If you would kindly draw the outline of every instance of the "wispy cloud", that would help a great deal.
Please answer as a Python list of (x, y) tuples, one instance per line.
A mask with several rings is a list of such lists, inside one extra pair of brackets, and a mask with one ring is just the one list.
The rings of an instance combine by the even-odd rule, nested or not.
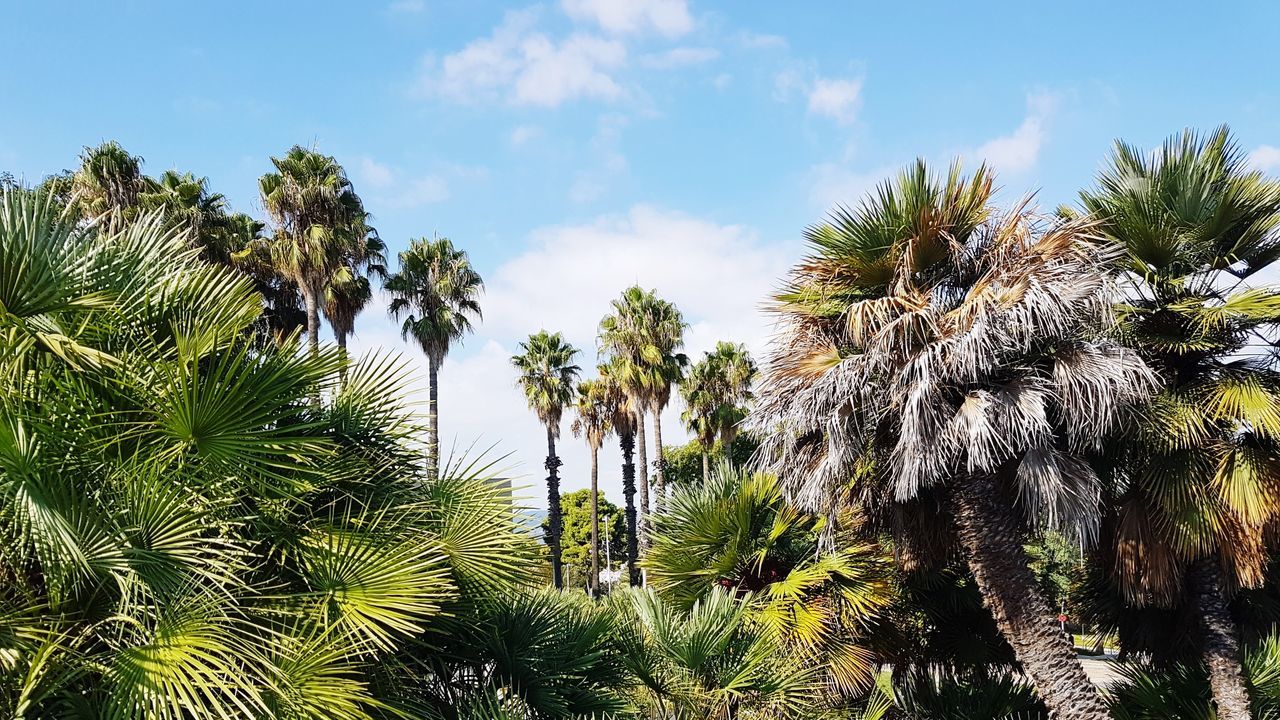
[(561, 0), (561, 6), (567, 15), (576, 20), (593, 23), (608, 32), (618, 34), (632, 34), (651, 31), (670, 38), (679, 37), (691, 31), (694, 25), (686, 0)]
[(1259, 146), (1252, 151), (1248, 158), (1248, 162), (1251, 167), (1257, 170), (1268, 173), (1280, 172), (1280, 147), (1273, 146), (1264, 144)]
[(720, 57), (720, 52), (714, 48), (706, 47), (676, 47), (662, 52), (645, 55), (639, 58), (640, 64), (645, 67), (656, 69), (669, 69), (701, 64), (713, 61)]
[(861, 78), (846, 79), (826, 78), (819, 77), (815, 79), (808, 93), (808, 109), (810, 113), (830, 118), (842, 125), (852, 124), (856, 119), (861, 106), (861, 95), (863, 83)]
[(972, 154), (999, 171), (1012, 174), (1022, 173), (1034, 167), (1047, 136), (1047, 124), (1057, 107), (1059, 101), (1057, 96), (1049, 93), (1038, 93), (1027, 96), (1027, 113), (1023, 121), (1012, 133), (989, 140), (978, 147)]

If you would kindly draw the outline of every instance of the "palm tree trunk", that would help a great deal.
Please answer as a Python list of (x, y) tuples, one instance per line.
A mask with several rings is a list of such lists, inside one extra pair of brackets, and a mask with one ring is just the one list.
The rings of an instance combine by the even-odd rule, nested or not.
[(599, 559), (600, 553), (599, 530), (598, 483), (598, 447), (591, 445), (591, 497), (590, 501), (591, 523), (591, 548), (590, 593), (592, 597), (599, 597), (599, 580), (600, 570)]
[(562, 522), (562, 511), (559, 488), (558, 467), (562, 464), (555, 452), (555, 435), (551, 427), (547, 427), (548, 454), (545, 463), (548, 474), (547, 478), (548, 498), (548, 544), (551, 556), (553, 586), (558, 589), (563, 589), (561, 550)]
[(314, 356), (319, 354), (319, 341), (320, 319), (318, 301), (315, 291), (306, 283), (299, 283), (299, 288), (303, 297), (306, 315), (308, 343), (309, 349)]
[(663, 453), (661, 421), (661, 408), (654, 411), (654, 436), (656, 460), (655, 465), (654, 499), (656, 512), (661, 513), (665, 511), (665, 477), (664, 473), (665, 465)]
[(634, 433), (626, 433), (619, 436), (620, 448), (623, 456), (622, 481), (625, 505), (625, 536), (626, 562), (629, 585), (636, 586), (640, 583), (636, 567), (638, 553), (635, 498), (636, 488), (635, 467), (633, 460), (635, 441)]
[(959, 539), (968, 556), (970, 568), (1001, 633), (1013, 648), (1016, 658), (1052, 717), (1064, 720), (1107, 720), (1110, 715), (1100, 695), (1085, 673), (1070, 642), (1060, 629), (1054, 613), (1038, 588), (1022, 547), (1022, 526), (1020, 520), (1003, 500), (993, 476), (968, 478), (954, 493), (952, 498)]
[(1205, 557), (1195, 562), (1190, 573), (1191, 587), (1201, 620), (1203, 637), (1203, 659), (1208, 670), (1213, 700), (1219, 720), (1250, 720), (1251, 713), (1241, 660), (1240, 644), (1236, 627), (1225, 600), (1221, 579), (1221, 571), (1214, 557)]
[(335, 331), (335, 339), (341, 358), (341, 364), (339, 368), (340, 377), (342, 386), (346, 386), (347, 381), (348, 365), (349, 359), (347, 345), (347, 333)]
[(435, 358), (428, 356), (429, 372), (428, 426), (426, 470), (428, 478), (435, 480), (439, 478), (439, 442), (438, 419), (438, 362)]
[(704, 448), (701, 453), (702, 465), (702, 474), (704, 483), (708, 481), (710, 472), (709, 459), (709, 452)]
[(641, 409), (636, 411), (639, 482), (638, 492), (640, 497), (639, 516), (637, 525), (638, 543), (641, 549), (648, 549), (648, 517), (650, 513), (649, 491), (644, 413)]

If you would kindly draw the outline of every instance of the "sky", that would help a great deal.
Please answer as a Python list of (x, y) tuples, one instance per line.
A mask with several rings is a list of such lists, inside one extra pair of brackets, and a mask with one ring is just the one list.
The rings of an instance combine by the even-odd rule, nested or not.
[[(1004, 203), (1032, 192), (1045, 210), (1072, 201), (1096, 174), (1116, 137), (1148, 148), (1185, 127), (1207, 130), (1228, 122), (1256, 168), (1280, 175), (1280, 61), (1274, 52), (1280, 2), (887, 3), (666, 0), (546, 0), (536, 4), (454, 0), (177, 3), (157, 1), (79, 2), (0, 3), (0, 105), (0, 168), (30, 181), (75, 165), (83, 147), (114, 139), (144, 159), (147, 174), (176, 169), (202, 175), (239, 210), (263, 217), (256, 181), (294, 143), (316, 148), (343, 163), (393, 254), (414, 238), (440, 234), (467, 250), (486, 281), (483, 324), (450, 355), (441, 372), (442, 446), (498, 458), (535, 507), (546, 503), (541, 488), (545, 434), (524, 404), (509, 360), (521, 339), (543, 328), (561, 332), (582, 351), (579, 364), (594, 373), (596, 325), (623, 287), (641, 284), (679, 305), (689, 325), (684, 350), (695, 359), (721, 339), (742, 342), (763, 356), (772, 327), (763, 307), (778, 282), (805, 251), (800, 234), (836, 203), (850, 204), (918, 156), (942, 167), (954, 158), (995, 167)], [(402, 340), (382, 304), (369, 309), (357, 322), (354, 350), (396, 349), (425, 379), (425, 359)], [(561, 442), (565, 491), (589, 485), (589, 453), (564, 422)], [(620, 502), (619, 452), (611, 441), (601, 453), (601, 487)], [(663, 415), (664, 440), (683, 443), (678, 400)]]

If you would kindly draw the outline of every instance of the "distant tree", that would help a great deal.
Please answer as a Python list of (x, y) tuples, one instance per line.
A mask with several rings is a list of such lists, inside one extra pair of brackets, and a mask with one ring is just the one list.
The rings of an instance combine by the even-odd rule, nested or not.
[(129, 153), (116, 141), (109, 141), (93, 148), (85, 147), (80, 157), (81, 163), (72, 180), (72, 191), (84, 216), (91, 219), (100, 217), (107, 224), (117, 227), (137, 215), (140, 196), (147, 187), (147, 181), (141, 170), (143, 159)]
[(613, 415), (611, 389), (605, 382), (588, 380), (580, 383), (574, 408), (575, 417), (572, 426), (575, 437), (585, 438), (591, 455), (590, 508), (591, 523), (590, 540), (590, 567), (589, 585), (592, 596), (599, 596), (600, 548), (600, 528), (597, 502), (599, 481), (599, 450), (607, 436), (612, 432), (611, 420)]
[(637, 510), (635, 501), (636, 489), (636, 466), (633, 460), (637, 430), (637, 415), (631, 400), (618, 380), (615, 369), (609, 362), (598, 366), (599, 377), (597, 381), (604, 387), (611, 412), (610, 423), (619, 440), (619, 445), (622, 456), (622, 488), (624, 497), (626, 538), (626, 560), (629, 582), (633, 586), (640, 584), (642, 579), (638, 568), (638, 539)]
[[(588, 588), (590, 580), (591, 528), (590, 490), (585, 488), (561, 495), (561, 514), (563, 521), (561, 549), (565, 587)], [(626, 558), (625, 514), (623, 510), (608, 500), (602, 491), (598, 496), (602, 566), (605, 560), (611, 560), (614, 566), (622, 564)], [(550, 515), (541, 522), (543, 541), (549, 545)]]
[(713, 351), (705, 353), (702, 359), (692, 365), (680, 385), (680, 392), (686, 407), (681, 418), (702, 448), (703, 480), (710, 477), (710, 454), (717, 441), (730, 442), (737, 434), (739, 425), (747, 416), (747, 403), (752, 399), (751, 386), (757, 369), (744, 346), (721, 341)]
[(756, 450), (759, 446), (759, 442), (751, 432), (745, 432), (734, 437), (727, 447), (724, 443), (718, 441), (708, 450), (697, 438), (679, 446), (668, 446), (664, 451), (667, 467), (667, 481), (672, 489), (697, 485), (703, 481), (702, 468), (702, 460), (704, 453), (715, 463), (726, 461), (734, 468), (742, 468), (748, 466)]

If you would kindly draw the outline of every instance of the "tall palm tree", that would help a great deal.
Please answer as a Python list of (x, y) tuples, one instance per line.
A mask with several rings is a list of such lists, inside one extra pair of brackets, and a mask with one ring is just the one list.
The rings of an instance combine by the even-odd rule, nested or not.
[(598, 367), (599, 377), (597, 381), (604, 389), (609, 409), (609, 423), (618, 437), (622, 460), (622, 487), (624, 498), (625, 540), (624, 544), (629, 583), (634, 586), (640, 583), (640, 574), (637, 566), (638, 556), (638, 536), (636, 502), (636, 468), (633, 459), (637, 427), (637, 417), (631, 401), (617, 379), (614, 368), (609, 364), (603, 364)]
[(571, 427), (576, 437), (583, 437), (587, 442), (591, 456), (590, 512), (591, 516), (590, 551), (590, 592), (593, 597), (599, 597), (600, 550), (598, 468), (598, 455), (600, 447), (612, 429), (610, 422), (614, 411), (609, 387), (603, 381), (583, 381), (578, 386), (578, 393), (574, 408), (576, 417)]
[(323, 312), (334, 332), (336, 344), (343, 356), (347, 356), (347, 340), (354, 331), (356, 317), (366, 308), (373, 298), (372, 278), (378, 278), (385, 282), (387, 275), (385, 245), (371, 228), (345, 250), (343, 261), (326, 286)]
[(644, 428), (644, 415), (655, 412), (654, 427), (658, 459), (655, 465), (655, 497), (661, 497), (665, 485), (662, 460), (660, 411), (669, 402), (671, 385), (679, 380), (688, 359), (677, 351), (682, 343), (685, 325), (679, 311), (673, 304), (658, 297), (655, 292), (634, 286), (625, 290), (620, 298), (612, 302), (613, 312), (601, 320), (599, 331), (599, 347), (611, 360), (616, 376), (637, 409), (641, 507), (640, 532), (642, 544), (646, 542), (644, 529), (649, 511), (647, 455)]
[(718, 438), (725, 449), (733, 442), (739, 425), (747, 415), (746, 405), (752, 398), (751, 384), (756, 372), (756, 365), (743, 345), (720, 341), (713, 351), (705, 353), (703, 358), (692, 366), (680, 384), (680, 392), (686, 407), (681, 419), (701, 445), (704, 483), (710, 476), (710, 451)]
[(197, 177), (191, 173), (179, 173), (174, 170), (167, 170), (155, 181), (147, 181), (137, 200), (143, 211), (163, 211), (167, 225), (184, 229), (190, 246), (198, 249), (204, 260), (226, 266), (231, 264), (230, 254), (238, 248), (234, 244), (236, 229), (229, 213), (227, 201), (222, 194), (210, 192), (207, 178)]
[(777, 298), (782, 327), (758, 393), (756, 422), (764, 429), (760, 457), (802, 503), (829, 510), (853, 498), (874, 508), (936, 494), (948, 502), (956, 537), (997, 624), (1038, 693), (1055, 717), (1100, 720), (1108, 716), (1105, 704), (1085, 674), (1030, 571), (1021, 540), (1028, 526), (1045, 525), (1069, 530), (1087, 541), (1096, 529), (1100, 481), (1079, 454), (1098, 445), (1153, 388), (1151, 372), (1136, 354), (1105, 339), (1114, 291), (1105, 268), (1117, 251), (1097, 238), (1089, 221), (1041, 221), (1021, 205), (997, 218), (989, 206), (993, 178), (982, 168), (967, 179), (955, 165), (943, 180), (931, 174), (921, 160), (864, 200), (858, 210), (840, 209), (805, 232), (811, 254), (792, 271), (789, 288)]
[(1163, 389), (1138, 438), (1126, 439), (1128, 479), (1119, 489), (1113, 544), (1119, 585), (1131, 604), (1172, 605), (1186, 594), (1194, 600), (1202, 626), (1202, 652), (1220, 719), (1237, 720), (1250, 717), (1238, 633), (1225, 601), (1239, 589), (1261, 586), (1269, 553), (1267, 529), (1280, 520), (1280, 358), (1273, 343), (1280, 318), (1280, 287), (1254, 283), (1254, 278), (1280, 258), (1280, 183), (1251, 170), (1224, 126), (1203, 137), (1187, 130), (1151, 154), (1119, 142), (1095, 189), (1082, 194), (1083, 206), (1101, 220), (1100, 229), (1126, 249), (1116, 265), (1126, 297), (1120, 312), (1122, 338), (1156, 370)]
[(370, 230), (367, 224), (368, 216), (345, 171), (334, 158), (296, 145), (282, 157), (271, 158), (275, 171), (263, 175), (258, 182), (263, 206), (277, 227), (277, 232), (266, 244), (265, 249), (277, 271), (297, 285), (303, 299), (306, 312), (308, 336), (312, 352), (318, 352), (321, 307), (324, 302), (325, 289), (353, 247), (365, 242)]
[(561, 548), (563, 524), (558, 472), (561, 462), (556, 453), (555, 441), (559, 437), (560, 423), (564, 409), (574, 402), (575, 384), (581, 369), (572, 362), (579, 351), (563, 339), (561, 333), (552, 333), (542, 330), (520, 344), (522, 353), (513, 357), (511, 361), (520, 374), (517, 382), (524, 391), (529, 408), (533, 410), (546, 429), (548, 450), (545, 466), (547, 470), (549, 545), (551, 556), (553, 585), (557, 588), (563, 588)]
[(472, 330), (474, 321), (482, 317), (478, 299), (483, 290), (483, 280), (471, 264), (465, 251), (455, 248), (449, 238), (411, 239), (409, 249), (398, 254), (400, 270), (386, 279), (385, 287), (393, 296), (389, 310), (396, 319), (403, 318), (402, 337), (417, 343), (428, 359), (429, 389), (427, 462), (429, 475), (436, 476), (439, 464), (438, 410), (438, 371), (451, 347)]

